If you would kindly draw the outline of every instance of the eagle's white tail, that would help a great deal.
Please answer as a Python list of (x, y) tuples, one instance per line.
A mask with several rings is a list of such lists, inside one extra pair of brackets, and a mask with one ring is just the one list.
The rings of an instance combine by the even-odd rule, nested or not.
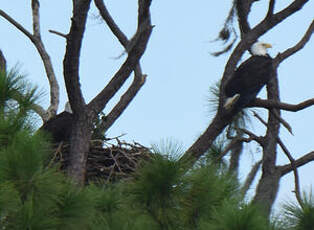
[(236, 103), (240, 96), (240, 94), (236, 94), (232, 97), (227, 98), (225, 103), (224, 104), (224, 108), (228, 110), (229, 109)]

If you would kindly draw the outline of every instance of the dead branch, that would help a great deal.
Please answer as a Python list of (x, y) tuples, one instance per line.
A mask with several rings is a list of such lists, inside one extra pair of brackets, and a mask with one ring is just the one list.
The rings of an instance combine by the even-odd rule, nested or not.
[(269, 109), (273, 109), (274, 108), (288, 111), (295, 112), (305, 109), (313, 105), (314, 105), (314, 98), (310, 99), (307, 100), (297, 104), (290, 104), (277, 101), (269, 100), (265, 100), (258, 98), (247, 107), (260, 107)]
[(66, 39), (67, 39), (67, 36), (69, 35), (53, 30), (48, 30), (49, 32), (60, 36)]
[(241, 192), (243, 195), (244, 196), (247, 192), (254, 180), (261, 165), (262, 161), (261, 159), (260, 161), (256, 162), (253, 166), (244, 183), (242, 187), (241, 188)]
[[(295, 167), (300, 167), (312, 161), (314, 161), (314, 151), (313, 151), (306, 154), (299, 158), (300, 159), (295, 160)], [(291, 172), (293, 169), (293, 167), (290, 162), (290, 164), (285, 165), (277, 167), (280, 169), (281, 173), (282, 176), (286, 175), (286, 174)]]
[[(100, 126), (101, 130), (105, 133), (120, 116), (130, 103), (144, 84), (147, 75), (143, 75), (140, 64), (138, 63), (134, 71), (134, 75), (135, 73), (134, 79), (132, 83), (128, 89), (123, 95), (120, 100), (106, 117), (106, 119)], [(113, 33), (117, 38), (127, 51), (130, 44), (130, 42), (124, 33), (120, 29), (111, 16), (104, 3), (103, 0), (94, 0), (95, 4), (99, 10), (101, 16)]]
[(50, 105), (46, 112), (48, 114), (45, 116), (41, 116), (42, 118), (44, 117), (48, 119), (55, 115), (57, 111), (59, 104), (59, 86), (55, 75), (50, 57), (46, 50), (44, 45), (41, 39), (40, 32), (40, 23), (39, 4), (38, 0), (32, 0), (32, 7), (33, 29), (33, 35), (19, 23), (10, 16), (4, 12), (5, 11), (0, 10), (0, 15), (19, 30), (25, 35), (29, 38), (36, 48), (41, 58), (44, 65), (50, 88)]
[(128, 57), (124, 63), (108, 84), (88, 105), (91, 110), (98, 113), (104, 108), (107, 103), (116, 93), (121, 87), (134, 69), (138, 63), (140, 58), (144, 52), (149, 39), (150, 35), (152, 31), (152, 27), (150, 19), (150, 13), (149, 9), (151, 0), (140, 0), (139, 3), (138, 26), (137, 31), (130, 42), (132, 43), (130, 51), (128, 53)]
[(292, 47), (288, 49), (282, 53), (280, 53), (276, 56), (274, 60), (274, 64), (278, 66), (280, 63), (292, 55), (301, 50), (310, 39), (314, 31), (314, 20), (313, 20), (301, 40), (296, 44)]
[(126, 47), (128, 46), (129, 42), (129, 41), (125, 34), (121, 31), (119, 27), (115, 22), (111, 16), (104, 3), (103, 0), (94, 0), (94, 2), (99, 11), (100, 14), (104, 21), (105, 21), (112, 32), (123, 46)]
[(240, 129), (242, 132), (249, 136), (249, 140), (253, 140), (260, 144), (262, 146), (266, 145), (265, 144), (264, 139), (264, 137), (255, 135), (255, 134), (250, 131), (246, 129)]
[(296, 166), (295, 161), (290, 152), (278, 136), (277, 139), (279, 145), (285, 154), (288, 158), (290, 162), (291, 166), (293, 170), (295, 182), (295, 195), (297, 200), (301, 207), (303, 207), (303, 202), (301, 197), (300, 188), (299, 178), (298, 171)]
[[(281, 117), (279, 116), (275, 113), (270, 110), (270, 114), (271, 113), (279, 120), (281, 124), (283, 124), (286, 129), (293, 135), (291, 126)], [(267, 127), (267, 124), (265, 120), (264, 122), (264, 119), (258, 115), (255, 111), (253, 111), (253, 115), (263, 124)]]
[(293, 135), (292, 129), (289, 123), (286, 121), (280, 116), (276, 113), (274, 113), (271, 109), (270, 111), (275, 117), (276, 118), (277, 118), (282, 125)]

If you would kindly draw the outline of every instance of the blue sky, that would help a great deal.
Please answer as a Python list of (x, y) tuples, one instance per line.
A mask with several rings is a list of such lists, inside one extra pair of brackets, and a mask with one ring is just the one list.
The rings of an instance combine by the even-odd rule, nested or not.
[[(229, 54), (214, 58), (210, 53), (221, 49), (220, 42), (213, 42), (223, 24), (230, 7), (231, 1), (185, 1), (174, 0), (170, 1), (152, 1), (152, 20), (155, 27), (146, 52), (141, 61), (143, 72), (148, 74), (147, 81), (137, 96), (118, 121), (109, 131), (108, 136), (117, 136), (126, 132), (125, 140), (133, 140), (146, 145), (157, 143), (163, 138), (171, 138), (178, 141), (186, 148), (198, 137), (211, 121), (212, 115), (208, 103), (209, 87), (220, 79)], [(112, 77), (126, 57), (115, 59), (124, 51), (104, 23), (97, 19), (97, 11), (92, 3), (85, 35), (80, 64), (80, 70), (82, 89), (87, 102), (94, 97)], [(22, 72), (27, 74), (30, 80), (47, 92), (41, 103), (47, 106), (48, 98), (48, 85), (42, 63), (34, 47), (26, 37), (0, 17), (0, 46), (6, 57), (10, 68), (19, 62)], [(314, 96), (314, 70), (313, 66), (314, 54), (314, 41), (313, 37), (303, 50), (287, 60), (280, 66), (279, 75), (281, 98), (283, 102), (296, 103)], [(41, 27), (43, 40), (52, 59), (57, 77), (61, 86), (61, 111), (66, 101), (66, 97), (62, 75), (62, 63), (65, 50), (65, 40), (61, 37), (48, 33), (48, 28), (67, 33), (70, 21), (72, 2), (57, 0), (55, 1), (41, 0)], [(302, 10), (263, 36), (261, 40), (274, 44), (270, 54), (273, 56), (291, 46), (300, 39), (313, 18), (314, 2), (310, 1)], [(283, 112), (283, 117), (292, 125), (294, 137), (285, 130), (281, 128), (281, 136), (295, 158), (314, 149), (313, 124), (314, 107), (295, 113)], [(107, 5), (115, 20), (130, 38), (136, 30), (137, 0), (107, 0)], [(30, 1), (9, 0), (0, 2), (0, 7), (31, 31), (31, 20)], [(293, 177), (290, 175), (283, 178), (281, 185), (280, 200), (293, 199)], [(301, 185), (308, 190), (314, 182), (312, 178), (314, 163), (300, 169)], [(242, 159), (242, 178), (256, 159), (261, 156), (255, 152), (255, 147), (250, 147), (248, 153)], [(253, 7), (250, 19), (253, 25), (263, 18), (267, 1), (260, 1)], [(254, 121), (251, 129), (261, 136), (264, 132), (263, 126)], [(276, 10), (280, 10), (292, 1), (277, 1)], [(110, 107), (117, 101), (130, 82), (130, 80), (105, 111), (109, 111)], [(287, 163), (285, 156), (280, 153), (278, 163)], [(261, 114), (266, 115), (265, 110), (259, 110)], [(265, 97), (264, 91), (258, 96)], [(248, 58), (246, 53), (242, 60)]]

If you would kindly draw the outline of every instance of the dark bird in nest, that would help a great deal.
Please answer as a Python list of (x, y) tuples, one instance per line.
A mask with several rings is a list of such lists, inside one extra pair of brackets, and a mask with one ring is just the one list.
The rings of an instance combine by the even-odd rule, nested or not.
[(73, 121), (73, 116), (71, 108), (69, 102), (67, 102), (65, 106), (65, 110), (61, 113), (57, 115), (43, 124), (42, 127), (38, 130), (42, 130), (47, 133), (49, 134), (52, 139), (53, 142), (58, 143), (63, 142), (67, 142), (70, 140)]

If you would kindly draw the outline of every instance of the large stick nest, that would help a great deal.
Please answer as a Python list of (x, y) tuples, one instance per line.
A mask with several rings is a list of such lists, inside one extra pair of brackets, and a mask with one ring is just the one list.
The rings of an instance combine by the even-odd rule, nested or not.
[[(138, 143), (129, 143), (122, 141), (116, 138), (105, 141), (99, 140), (91, 140), (87, 162), (86, 183), (93, 182), (114, 182), (118, 180), (130, 177), (132, 173), (136, 170), (142, 160), (148, 160), (150, 157), (150, 150), (146, 147)], [(50, 164), (54, 164), (59, 163), (61, 170), (65, 171), (69, 163), (69, 155), (70, 147), (69, 143), (59, 143), (55, 148)]]

